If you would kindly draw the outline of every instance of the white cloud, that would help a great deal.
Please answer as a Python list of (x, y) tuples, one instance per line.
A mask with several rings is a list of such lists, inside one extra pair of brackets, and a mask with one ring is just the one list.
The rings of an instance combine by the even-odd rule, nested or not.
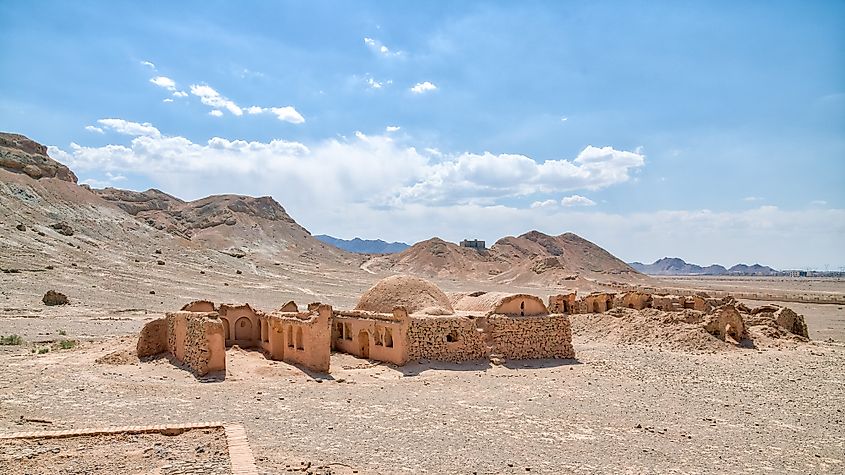
[(368, 77), (364, 80), (369, 88), (374, 89), (381, 89), (388, 85), (392, 84), (392, 80), (382, 81), (377, 81), (372, 77)]
[(569, 120), (569, 118), (565, 116), (560, 118), (561, 122), (565, 122)]
[(565, 197), (561, 200), (561, 205), (565, 207), (588, 206), (594, 206), (597, 204), (592, 200), (581, 195), (573, 195)]
[(305, 122), (304, 118), (294, 107), (290, 106), (283, 107), (273, 107), (269, 108), (270, 112), (277, 116), (279, 120), (295, 124), (300, 124)]
[(387, 126), (385, 129), (386, 132), (390, 133), (395, 132), (400, 130), (402, 128), (399, 126)]
[(749, 196), (744, 198), (743, 197), (743, 201), (750, 202), (757, 202), (765, 200), (763, 199), (765, 198), (754, 196)]
[(149, 61), (141, 61), (140, 64), (144, 66), (148, 67), (153, 70), (157, 69), (156, 68), (155, 64)]
[(178, 97), (187, 97), (188, 95), (188, 93), (184, 91), (175, 91), (174, 93), (173, 91), (173, 96)]
[(551, 199), (540, 201), (535, 201), (531, 203), (530, 208), (534, 209), (541, 208), (551, 208), (556, 207), (559, 203), (558, 201)]
[(175, 101), (171, 98), (166, 98), (161, 102), (167, 103), (171, 103)]
[(263, 108), (258, 106), (250, 106), (245, 109), (248, 114), (253, 115), (266, 113), (275, 115), (278, 120), (296, 124), (300, 124), (305, 122), (304, 118), (293, 106)]
[(364, 42), (371, 50), (383, 56), (388, 57), (395, 57), (403, 55), (401, 51), (391, 51), (388, 47), (378, 40), (369, 37), (365, 37)]
[(160, 131), (149, 123), (140, 123), (113, 118), (99, 119), (98, 123), (108, 129), (121, 134), (133, 136), (139, 136), (160, 137)]
[(200, 84), (190, 85), (190, 90), (192, 94), (200, 98), (201, 102), (204, 104), (217, 109), (225, 109), (235, 116), (239, 116), (243, 115), (243, 111), (236, 103), (221, 95), (214, 89), (208, 85)]
[(274, 115), (281, 121), (297, 124), (305, 123), (305, 119), (293, 106), (275, 107), (269, 107), (251, 106), (244, 108), (238, 105), (233, 101), (223, 96), (210, 86), (206, 85), (190, 85), (191, 93), (200, 98), (202, 103), (215, 108), (209, 114), (219, 117), (223, 115), (222, 110), (227, 110), (232, 114), (236, 116), (242, 116), (245, 110), (248, 115), (254, 115), (266, 113)]
[(172, 92), (176, 92), (176, 86), (175, 82), (170, 78), (163, 76), (157, 76), (148, 80), (153, 84), (157, 86), (165, 89)]
[(827, 201), (823, 200), (814, 200), (809, 204), (816, 206), (825, 206), (829, 203)]
[(504, 197), (529, 196), (539, 193), (549, 193), (582, 189), (596, 190), (628, 181), (634, 171), (644, 166), (645, 157), (637, 152), (619, 151), (609, 147), (600, 148), (588, 146), (573, 160), (550, 160), (540, 163), (524, 155), (506, 154), (495, 155), (488, 152), (482, 154), (466, 153), (431, 163), (423, 177), (413, 184), (397, 191), (396, 200), (400, 202), (421, 202), (434, 203), (487, 202)]
[(427, 92), (436, 90), (437, 86), (432, 83), (428, 81), (418, 83), (411, 87), (410, 91), (415, 94), (421, 94)]
[(102, 134), (105, 132), (102, 128), (91, 125), (89, 125), (85, 127), (85, 130), (90, 132)]
[[(267, 171), (274, 170), (307, 183), (334, 182), (338, 190), (360, 190), (347, 198), (356, 201), (366, 200), (374, 206), (398, 207), (413, 203), (442, 206), (466, 203), (494, 203), (502, 199), (581, 189), (599, 189), (627, 181), (635, 170), (644, 165), (644, 157), (638, 153), (588, 146), (573, 160), (550, 160), (540, 163), (524, 155), (494, 154), (490, 153), (447, 155), (435, 150), (419, 153), (415, 147), (401, 146), (387, 135), (370, 136), (356, 131), (354, 140), (325, 140), (310, 147), (300, 144), (278, 141), (268, 143), (235, 141), (215, 137), (206, 144), (196, 144), (182, 137), (166, 137), (150, 124), (140, 124), (119, 119), (103, 119), (98, 123), (119, 132), (137, 136), (129, 147), (74, 148), (73, 163), (80, 168), (93, 167), (97, 170), (170, 175), (201, 173), (204, 169), (229, 170), (223, 175), (233, 177), (240, 173), (257, 176), (242, 176), (246, 180), (262, 180)], [(288, 121), (299, 121), (295, 109), (271, 108), (271, 112)], [(210, 114), (220, 116), (223, 112), (215, 108)]]

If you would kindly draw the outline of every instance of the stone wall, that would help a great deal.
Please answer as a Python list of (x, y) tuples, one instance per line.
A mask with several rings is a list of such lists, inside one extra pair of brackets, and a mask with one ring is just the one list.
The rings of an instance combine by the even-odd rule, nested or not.
[(167, 314), (166, 322), (167, 326), (167, 351), (178, 361), (185, 365), (198, 375), (204, 375), (213, 371), (225, 370), (225, 346), (223, 325), (215, 312), (192, 312), (180, 311)]
[(559, 314), (554, 315), (527, 317), (511, 317), (503, 315), (492, 315), (487, 318), (487, 327), (486, 332), (490, 334), (493, 354), (512, 359), (563, 358), (574, 358), (575, 354), (571, 341), (571, 329), (570, 322), (567, 316)]
[(454, 362), (461, 362), (484, 358), (489, 354), (489, 349), (477, 325), (485, 320), (466, 316), (423, 316), (411, 315), (408, 331), (408, 360), (414, 360), (427, 359), (432, 360)]

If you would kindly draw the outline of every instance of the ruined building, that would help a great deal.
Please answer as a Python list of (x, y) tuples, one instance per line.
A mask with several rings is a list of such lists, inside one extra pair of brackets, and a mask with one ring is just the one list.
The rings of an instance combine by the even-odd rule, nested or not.
[(329, 372), (331, 351), (347, 353), (358, 357), (401, 365), (418, 359), (458, 362), (487, 358), (525, 359), (540, 358), (574, 358), (569, 318), (561, 313), (550, 313), (543, 301), (533, 295), (478, 292), (448, 296), (432, 283), (415, 277), (393, 276), (382, 280), (362, 295), (353, 310), (336, 310), (328, 305), (313, 303), (302, 313), (293, 301), (267, 314), (248, 305), (214, 304), (207, 301), (197, 301), (146, 325), (138, 342), (138, 356), (142, 357), (165, 352), (198, 374), (225, 369), (225, 348), (233, 345), (261, 350), (271, 359), (284, 361), (318, 372)]
[(478, 250), (486, 250), (486, 245), (485, 241), (481, 240), (468, 240), (464, 239), (459, 243), (461, 247), (471, 248)]

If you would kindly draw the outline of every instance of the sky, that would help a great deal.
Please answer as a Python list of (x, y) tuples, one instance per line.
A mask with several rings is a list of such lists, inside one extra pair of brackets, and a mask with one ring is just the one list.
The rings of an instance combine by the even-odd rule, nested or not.
[(40, 1), (0, 0), (0, 119), (0, 130), (21, 133), (48, 146), (52, 157), (70, 166), (85, 184), (140, 190), (156, 188), (186, 200), (226, 193), (273, 197), (311, 233), (413, 243), (434, 236), (453, 241), (475, 237), (489, 242), (535, 229), (552, 235), (573, 231), (625, 260), (649, 262), (668, 255), (703, 265), (758, 262), (782, 269), (840, 269), (845, 258), (845, 2), (583, 2), (579, 1), (519, 2), (217, 2)]

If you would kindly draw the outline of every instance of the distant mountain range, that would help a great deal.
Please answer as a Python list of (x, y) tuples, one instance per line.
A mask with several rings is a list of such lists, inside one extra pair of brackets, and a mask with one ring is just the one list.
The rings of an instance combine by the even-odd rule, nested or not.
[(651, 264), (645, 264), (638, 262), (629, 263), (630, 266), (639, 272), (650, 275), (751, 275), (766, 276), (779, 275), (780, 272), (770, 267), (756, 264), (750, 266), (745, 264), (738, 264), (728, 268), (716, 264), (704, 267), (686, 262), (682, 259), (665, 257), (656, 261)]
[(337, 238), (327, 235), (315, 235), (314, 237), (323, 242), (344, 250), (350, 252), (368, 254), (390, 254), (402, 252), (410, 247), (408, 244), (401, 242), (393, 242), (389, 243), (382, 240), (364, 240), (357, 237), (351, 240), (346, 240)]

